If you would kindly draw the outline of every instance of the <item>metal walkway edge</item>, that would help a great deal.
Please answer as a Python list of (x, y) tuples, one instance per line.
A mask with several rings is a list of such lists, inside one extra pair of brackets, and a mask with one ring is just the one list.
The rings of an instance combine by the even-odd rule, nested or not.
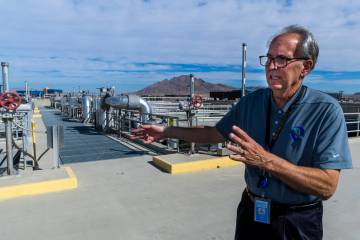
[(111, 139), (103, 134), (88, 126), (86, 126), (81, 122), (64, 117), (59, 110), (58, 110), (44, 108), (40, 109), (43, 121), (46, 126), (57, 125), (64, 125), (64, 147), (60, 151), (60, 157), (63, 164), (70, 163), (104, 160), (138, 156), (145, 154), (145, 152), (131, 149)]

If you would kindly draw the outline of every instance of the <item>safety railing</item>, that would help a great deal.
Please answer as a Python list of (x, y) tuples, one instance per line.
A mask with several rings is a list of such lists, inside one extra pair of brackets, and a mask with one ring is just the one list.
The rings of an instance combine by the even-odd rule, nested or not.
[[(143, 113), (140, 114), (138, 110), (130, 110), (122, 109), (120, 110), (116, 110), (111, 113), (109, 120), (108, 127), (113, 130), (117, 132), (120, 137), (124, 133), (129, 134), (133, 129), (137, 128), (139, 124), (154, 123), (169, 126), (177, 126), (178, 128), (181, 118), (163, 114)], [(179, 139), (167, 139), (167, 144), (169, 148), (176, 149), (179, 151)], [(145, 116), (146, 121), (140, 120), (140, 115)]]
[(347, 131), (347, 133), (353, 135), (351, 136), (357, 135), (355, 136), (360, 136), (360, 112), (356, 113), (344, 113), (346, 121)]

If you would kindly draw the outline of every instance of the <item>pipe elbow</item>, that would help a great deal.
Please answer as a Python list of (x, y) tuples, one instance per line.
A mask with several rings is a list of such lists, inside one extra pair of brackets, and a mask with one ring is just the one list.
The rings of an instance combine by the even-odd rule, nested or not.
[(150, 114), (152, 113), (152, 109), (150, 104), (145, 100), (142, 98), (141, 97), (139, 101), (140, 105), (140, 112), (142, 113), (146, 113)]

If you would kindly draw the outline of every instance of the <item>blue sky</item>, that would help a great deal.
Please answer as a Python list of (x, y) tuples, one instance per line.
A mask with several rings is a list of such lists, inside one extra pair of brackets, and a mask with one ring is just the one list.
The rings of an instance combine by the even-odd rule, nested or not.
[(356, 0), (306, 0), (302, 1), (280, 0), (112, 0), (105, 1), (91, 0), (0, 0), (0, 19), (2, 24), (0, 32), (0, 61), (10, 62), (10, 88), (23, 88), (25, 80), (29, 82), (31, 88), (61, 88), (65, 90), (93, 90), (99, 87), (108, 87), (115, 86), (118, 92), (135, 91), (162, 79), (190, 73), (209, 82), (218, 83), (239, 87), (241, 80), (241, 46), (244, 41), (248, 46), (247, 84), (253, 86), (266, 86), (264, 71), (258, 63), (258, 56), (266, 53), (268, 40), (285, 25), (299, 24), (311, 29), (320, 45), (320, 54), (318, 64), (315, 70), (305, 81), (306, 85), (325, 91), (360, 92), (360, 2)]

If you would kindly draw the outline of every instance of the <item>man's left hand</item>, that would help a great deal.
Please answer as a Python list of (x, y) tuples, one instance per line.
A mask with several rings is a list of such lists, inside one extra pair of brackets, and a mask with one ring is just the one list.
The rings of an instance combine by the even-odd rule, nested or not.
[(237, 161), (240, 161), (246, 164), (259, 167), (264, 168), (266, 163), (270, 161), (269, 159), (270, 153), (266, 151), (263, 147), (254, 140), (244, 131), (237, 126), (233, 126), (232, 131), (229, 135), (229, 139), (233, 142), (226, 144), (226, 148), (235, 153), (235, 154), (230, 155), (230, 158)]

